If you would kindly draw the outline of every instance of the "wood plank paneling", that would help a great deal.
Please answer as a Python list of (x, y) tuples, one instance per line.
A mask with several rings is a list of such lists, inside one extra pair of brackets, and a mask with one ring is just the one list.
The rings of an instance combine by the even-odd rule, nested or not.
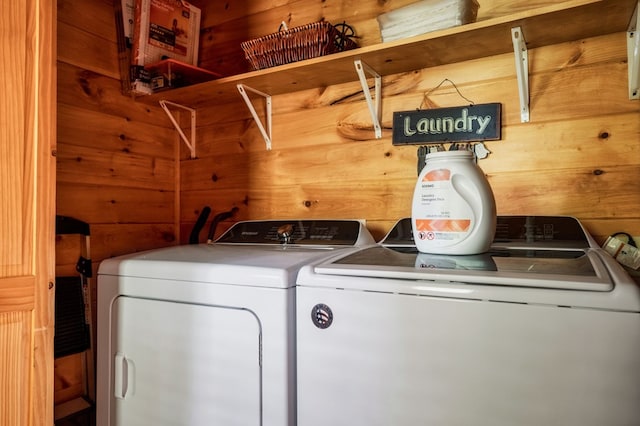
[[(114, 22), (113, 0), (93, 0), (89, 2), (82, 0), (57, 0), (58, 18), (58, 24), (66, 24), (74, 27), (98, 37), (111, 41), (115, 43), (116, 37)], [(65, 54), (67, 49), (66, 46), (60, 46), (64, 49), (59, 49), (59, 53)], [(87, 59), (87, 62), (92, 62), (92, 59)]]
[[(290, 0), (264, 0), (259, 2), (242, 0), (231, 2), (224, 0), (192, 0), (191, 3), (203, 9), (203, 17), (202, 24), (204, 28), (254, 15), (258, 15), (275, 8), (281, 7), (294, 2)], [(347, 1), (325, 0), (323, 8), (337, 10), (332, 15), (342, 20), (351, 15), (365, 15), (370, 18), (415, 2), (415, 0), (386, 0), (375, 3), (352, 0)], [(478, 12), (478, 21), (502, 16), (517, 12), (544, 6), (558, 2), (555, 0), (481, 0)], [(305, 0), (296, 0), (300, 2)]]
[[(168, 246), (176, 244), (176, 230), (171, 224), (100, 224), (94, 226), (92, 232), (92, 258), (99, 260), (130, 253)], [(96, 262), (94, 267), (98, 267), (98, 262)]]
[(213, 12), (207, 12), (204, 16), (202, 40), (199, 57), (201, 66), (230, 76), (248, 70), (248, 64), (240, 47), (241, 42), (277, 32), (282, 21), (290, 28), (322, 20), (335, 24), (345, 22), (354, 28), (359, 46), (368, 46), (381, 41), (378, 23), (376, 17), (380, 14), (413, 2), (413, 0), (396, 0), (392, 2), (368, 2), (349, 0), (336, 1), (314, 0), (254, 2), (235, 2), (231, 5), (227, 2), (214, 1), (212, 6), (206, 5), (207, 11), (211, 8)]
[(31, 383), (29, 369), (23, 368), (31, 362), (31, 348), (32, 310), (24, 311), (0, 313), (0, 340), (3, 344), (0, 350), (0, 378), (0, 425), (28, 425), (30, 417), (30, 402), (16, 397), (20, 395), (29, 395)]
[[(395, 108), (415, 109), (419, 107), (442, 106), (464, 102), (457, 94), (451, 84), (444, 84), (437, 90), (433, 90), (446, 78), (454, 82), (463, 94), (476, 102), (500, 100), (505, 96), (516, 104), (516, 111), (509, 117), (520, 122), (513, 54), (507, 54), (467, 62), (462, 66), (455, 64), (383, 77), (383, 110), (385, 121), (389, 121)], [(625, 35), (622, 33), (551, 46), (542, 50), (536, 49), (529, 50), (531, 75), (554, 74), (561, 70), (597, 64), (618, 64), (617, 69), (624, 71), (626, 58)], [(279, 95), (273, 103), (274, 115), (308, 110), (338, 104), (361, 102), (364, 98), (359, 82), (350, 83)], [(238, 105), (233, 108), (220, 109), (215, 102), (198, 109), (198, 126), (218, 125), (228, 125), (231, 120), (250, 118), (249, 112), (241, 102), (241, 97), (236, 97)], [(549, 77), (539, 78), (540, 84), (532, 80), (532, 86), (543, 88), (548, 86)], [(621, 87), (627, 79), (617, 76), (610, 79), (616, 87)], [(505, 87), (494, 93), (495, 88), (489, 85), (498, 80)], [(367, 115), (367, 107), (357, 109)], [(295, 120), (292, 125), (299, 125)]]
[(53, 247), (55, 163), (52, 154), (55, 143), (55, 38), (56, 5), (49, 1), (29, 0), (3, 4), (3, 12), (0, 16), (0, 40), (2, 79), (0, 85), (0, 222), (0, 426), (53, 424), (53, 292), (50, 285), (54, 266)]
[[(512, 172), (489, 175), (489, 181), (495, 194), (498, 212), (502, 214), (521, 214), (524, 210), (528, 213), (541, 215), (546, 214), (569, 215), (587, 219), (602, 219), (607, 218), (615, 222), (617, 218), (635, 218), (637, 207), (640, 203), (640, 191), (628, 191), (629, 176), (640, 176), (640, 165), (633, 166), (616, 166), (595, 171), (591, 168)], [(639, 223), (630, 232), (637, 232)]]
[(56, 359), (55, 364), (55, 376), (54, 385), (55, 397), (54, 401), (57, 405), (70, 400), (83, 395), (83, 379), (82, 375), (83, 367), (81, 354), (75, 354)]
[[(116, 255), (175, 244), (177, 236), (176, 149), (177, 141), (173, 127), (159, 105), (144, 105), (121, 93), (116, 45), (114, 6), (112, 0), (58, 0), (59, 20), (58, 42), (61, 47), (58, 57), (58, 132), (57, 160), (60, 173), (57, 180), (57, 213), (80, 219), (90, 224), (91, 232), (91, 255), (95, 275), (102, 259)], [(81, 366), (69, 359), (56, 361), (55, 382), (55, 400), (59, 404), (83, 395)], [(74, 274), (74, 264), (79, 254), (76, 236), (57, 237), (56, 252), (58, 259), (55, 271), (64, 275)], [(91, 282), (91, 294), (95, 295), (95, 278)], [(95, 319), (95, 297), (91, 302)]]
[[(112, 57), (117, 54), (117, 48), (115, 40), (109, 40), (96, 36), (92, 33), (80, 30), (72, 24), (60, 22), (58, 26), (58, 40), (63, 41), (67, 44), (58, 57), (59, 60), (72, 65), (81, 66), (90, 64), (89, 70), (114, 78), (119, 78), (120, 74), (118, 63), (113, 63)], [(92, 56), (89, 62), (85, 56), (87, 52), (92, 52)]]
[(29, 311), (34, 309), (35, 305), (36, 281), (34, 276), (22, 276), (20, 277), (0, 278), (0, 313), (6, 313), (16, 311)]
[(58, 183), (77, 183), (97, 185), (104, 185), (172, 191), (174, 178), (174, 165), (173, 161), (162, 158), (149, 157), (136, 155), (130, 153), (96, 150), (75, 145), (59, 145), (57, 154), (58, 168)]
[[(631, 234), (640, 232), (637, 191), (630, 190), (640, 176), (640, 123), (638, 102), (627, 100), (627, 72), (624, 34), (620, 33), (530, 50), (531, 123), (521, 123), (513, 55), (503, 55), (386, 77), (383, 84), (383, 127), (391, 129), (392, 112), (417, 108), (465, 105), (450, 83), (433, 90), (444, 78), (451, 79), (465, 96), (477, 103), (499, 102), (503, 104), (503, 140), (485, 143), (493, 153), (480, 164), (494, 186), (500, 214), (568, 214), (596, 224), (599, 237), (624, 226)], [(389, 129), (383, 132), (383, 140), (374, 140), (369, 115), (358, 84), (353, 83), (273, 96), (273, 151), (266, 151), (261, 136), (243, 104), (222, 108), (212, 104), (201, 110), (199, 134), (206, 137), (199, 146), (199, 159), (181, 162), (181, 220), (187, 229), (194, 223), (200, 208), (207, 203), (220, 211), (239, 206), (238, 218), (301, 217), (364, 217), (381, 235), (397, 218), (409, 216), (411, 199), (416, 176), (417, 146), (396, 147), (391, 144)]]
[[(251, 190), (239, 194), (232, 189), (190, 192), (183, 193), (183, 221), (191, 223), (195, 222), (197, 207), (206, 204), (214, 206), (220, 211), (227, 210), (233, 206), (239, 206), (238, 218), (301, 217), (362, 217), (368, 220), (392, 220), (411, 215), (411, 200), (415, 179), (361, 180), (338, 178), (330, 186), (324, 181), (308, 181)], [(489, 175), (489, 180), (495, 195), (499, 214), (520, 214), (524, 211), (531, 214), (547, 214), (570, 215), (586, 219), (600, 219), (622, 217), (633, 218), (636, 214), (636, 207), (640, 202), (640, 194), (636, 191), (625, 191), (629, 176), (639, 176), (640, 166), (619, 166), (594, 172), (590, 169), (570, 169), (512, 172)]]
[[(290, 28), (321, 20), (336, 24), (345, 21), (355, 29), (359, 46), (370, 46), (381, 42), (379, 26), (376, 18), (380, 15), (415, 2), (415, 0), (362, 1), (356, 0), (274, 0), (257, 2), (249, 1), (200, 0), (192, 2), (204, 9), (200, 50), (199, 54), (200, 66), (227, 75), (234, 75), (248, 70), (248, 64), (240, 47), (240, 43), (278, 31), (279, 24), (284, 21)], [(478, 12), (478, 22), (556, 3), (552, 0), (539, 0), (533, 1), (481, 0)]]
[(120, 77), (117, 61), (112, 61), (116, 54), (116, 36), (114, 24), (114, 14), (111, 0), (94, 0), (89, 2), (81, 0), (57, 0), (57, 6), (59, 14), (57, 37), (60, 45), (65, 47), (59, 51), (58, 60), (71, 64), (84, 67), (89, 70), (118, 79)]
[[(395, 178), (416, 179), (417, 146), (397, 147), (390, 145), (388, 141), (344, 142), (326, 137), (335, 142), (324, 145), (308, 145), (282, 150), (254, 152), (242, 155), (229, 154), (185, 162), (182, 169), (182, 185), (190, 190), (223, 189), (257, 186), (267, 177), (271, 182), (283, 185), (302, 184), (308, 182), (325, 182), (328, 186), (337, 180), (374, 180), (378, 182)], [(531, 127), (526, 125), (515, 125), (509, 128), (509, 141), (490, 142), (485, 145), (494, 153), (480, 163), (486, 172), (492, 174), (515, 171), (519, 172), (570, 169), (592, 163), (592, 172), (606, 168), (628, 165), (637, 165), (637, 159), (640, 155), (640, 144), (627, 142), (640, 135), (640, 124), (635, 113), (618, 114), (558, 122), (553, 121), (537, 127), (536, 132), (531, 132)], [(569, 124), (573, 130), (567, 130)]]
[(58, 214), (75, 217), (81, 219), (89, 219), (94, 223), (171, 223), (173, 219), (173, 208), (175, 195), (174, 191), (168, 191), (157, 189), (151, 190), (138, 188), (98, 185), (76, 184), (78, 185), (60, 185), (57, 195)]
[(121, 117), (134, 122), (153, 123), (158, 126), (165, 127), (169, 130), (173, 129), (169, 120), (164, 114), (160, 106), (150, 106), (137, 102), (133, 102), (131, 98), (120, 94), (120, 81), (90, 70), (88, 64), (82, 67), (71, 65), (59, 60), (58, 65), (58, 79), (57, 83), (58, 95), (58, 103), (84, 109)]
[(29, 263), (33, 253), (32, 241), (24, 238), (30, 234), (24, 233), (32, 217), (28, 208), (28, 204), (34, 190), (30, 187), (34, 164), (31, 160), (33, 154), (31, 144), (25, 139), (31, 135), (25, 134), (35, 118), (29, 114), (30, 101), (28, 97), (32, 95), (25, 86), (26, 76), (29, 72), (28, 56), (33, 54), (33, 46), (27, 42), (29, 28), (27, 28), (28, 10), (27, 4), (9, 10), (8, 16), (0, 18), (3, 31), (1, 40), (3, 60), (3, 77), (0, 81), (0, 91), (3, 95), (0, 101), (0, 173), (0, 210), (3, 216), (0, 222), (0, 277), (32, 273)]
[(58, 144), (75, 145), (103, 151), (110, 151), (157, 157), (173, 161), (174, 155), (173, 147), (176, 142), (175, 134), (153, 122), (132, 120), (128, 117), (104, 113), (66, 105), (61, 105), (58, 112)]
[(33, 17), (38, 28), (39, 50), (37, 54), (38, 64), (34, 73), (37, 77), (37, 104), (33, 106), (37, 113), (37, 128), (36, 132), (38, 142), (37, 161), (38, 166), (35, 216), (36, 232), (35, 236), (37, 252), (35, 262), (36, 277), (35, 286), (35, 308), (33, 312), (32, 357), (32, 408), (31, 425), (49, 426), (53, 420), (53, 409), (54, 391), (53, 387), (54, 367), (53, 354), (54, 350), (55, 318), (54, 314), (55, 298), (55, 254), (54, 242), (55, 226), (55, 192), (56, 170), (55, 154), (56, 144), (56, 125), (57, 77), (56, 60), (58, 49), (55, 41), (57, 30), (57, 14), (56, 5), (50, 1), (44, 0), (39, 2)]

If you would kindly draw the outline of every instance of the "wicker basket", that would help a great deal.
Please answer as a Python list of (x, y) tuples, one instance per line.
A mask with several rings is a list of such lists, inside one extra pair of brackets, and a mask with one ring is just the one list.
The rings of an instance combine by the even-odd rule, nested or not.
[(245, 53), (246, 58), (254, 70), (262, 69), (313, 58), (356, 48), (357, 44), (349, 37), (328, 22), (321, 21), (270, 34), (259, 38), (243, 42), (241, 46)]

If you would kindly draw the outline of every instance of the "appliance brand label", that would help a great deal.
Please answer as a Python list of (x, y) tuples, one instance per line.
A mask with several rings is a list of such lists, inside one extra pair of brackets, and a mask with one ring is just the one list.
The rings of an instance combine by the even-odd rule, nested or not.
[(393, 117), (393, 144), (398, 145), (431, 143), (497, 140), (501, 139), (501, 104), (497, 103), (412, 111), (394, 112)]

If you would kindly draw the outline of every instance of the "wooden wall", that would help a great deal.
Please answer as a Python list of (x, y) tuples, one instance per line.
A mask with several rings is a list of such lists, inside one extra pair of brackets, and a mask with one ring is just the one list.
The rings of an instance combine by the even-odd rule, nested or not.
[[(386, 77), (383, 81), (383, 138), (376, 141), (358, 82), (273, 97), (273, 151), (266, 151), (259, 132), (242, 102), (231, 105), (211, 105), (198, 111), (199, 128), (198, 159), (188, 161), (185, 149), (181, 155), (181, 224), (184, 231), (190, 229), (203, 205), (210, 204), (216, 213), (237, 205), (239, 219), (281, 217), (358, 217), (366, 219), (377, 238), (383, 236), (396, 219), (410, 215), (411, 198), (416, 176), (416, 146), (396, 147), (391, 142), (392, 112), (429, 106), (442, 107), (466, 104), (449, 82), (434, 90), (445, 78), (454, 82), (463, 95), (477, 103), (500, 102), (503, 106), (503, 140), (486, 143), (492, 154), (480, 163), (495, 192), (499, 214), (540, 214), (573, 215), (581, 219), (601, 243), (607, 235), (620, 230), (640, 235), (638, 180), (640, 176), (640, 102), (628, 100), (625, 33), (611, 35), (530, 50), (531, 123), (521, 124), (513, 54), (508, 54)], [(203, 18), (202, 65), (226, 74), (244, 70), (239, 42), (273, 32), (283, 19), (292, 27), (324, 18), (332, 22), (346, 21), (354, 26), (363, 46), (380, 42), (375, 16), (412, 1), (308, 1), (230, 2), (208, 1)], [(480, 0), (479, 21), (555, 2)]]
[[(177, 169), (176, 155), (177, 139), (161, 108), (140, 104), (121, 94), (117, 55), (114, 10), (112, 0), (58, 0), (58, 77), (57, 214), (74, 217), (89, 223), (91, 228), (91, 255), (95, 270), (102, 259), (121, 254), (175, 244), (177, 240)], [(79, 357), (71, 356), (56, 360), (56, 402), (64, 402), (82, 394)], [(58, 237), (56, 248), (58, 276), (75, 274), (74, 266), (80, 252), (79, 236)], [(95, 319), (95, 298), (92, 311)]]
[[(540, 214), (573, 215), (581, 219), (601, 243), (609, 233), (622, 230), (640, 236), (639, 192), (640, 170), (640, 102), (627, 100), (626, 36), (622, 33), (531, 50), (531, 123), (521, 124), (513, 55), (508, 54), (386, 77), (383, 81), (383, 138), (376, 141), (358, 82), (350, 83), (273, 97), (273, 150), (268, 151), (243, 102), (217, 106), (214, 95), (209, 105), (198, 110), (197, 159), (191, 160), (161, 108), (134, 101), (120, 93), (112, 0), (58, 0), (58, 184), (57, 213), (90, 222), (92, 233), (92, 256), (96, 266), (104, 257), (185, 242), (202, 207), (209, 204), (215, 214), (235, 206), (240, 209), (235, 219), (292, 218), (364, 218), (379, 239), (397, 219), (410, 215), (411, 197), (416, 176), (416, 146), (393, 147), (390, 134), (392, 112), (427, 106), (442, 107), (466, 104), (449, 83), (434, 90), (445, 78), (454, 82), (463, 95), (477, 103), (500, 102), (503, 106), (503, 140), (486, 143), (492, 155), (480, 162), (495, 192), (499, 214)], [(200, 54), (202, 66), (229, 75), (248, 69), (238, 43), (275, 31), (283, 19), (291, 27), (325, 18), (333, 23), (344, 20), (354, 26), (363, 46), (381, 41), (375, 17), (414, 0), (280, 0), (256, 1), (193, 0), (204, 9)], [(553, 0), (480, 0), (479, 20), (555, 2)], [(77, 253), (72, 243), (65, 238), (58, 242), (58, 273), (68, 273)], [(58, 371), (58, 395), (74, 392), (75, 380), (72, 367)], [(229, 226), (228, 220), (217, 233)]]

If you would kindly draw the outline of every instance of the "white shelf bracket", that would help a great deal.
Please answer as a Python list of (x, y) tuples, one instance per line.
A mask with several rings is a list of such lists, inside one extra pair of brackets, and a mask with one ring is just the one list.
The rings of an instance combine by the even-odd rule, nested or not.
[(629, 100), (640, 99), (640, 76), (639, 72), (640, 64), (640, 33), (637, 31), (640, 31), (640, 0), (638, 0), (634, 13), (627, 32), (627, 52), (628, 58)]
[[(365, 63), (360, 60), (355, 60), (354, 63), (365, 97), (373, 123), (376, 139), (382, 138), (381, 123), (381, 76)], [(375, 106), (371, 94), (365, 73), (366, 72), (373, 76), (375, 81), (374, 90)]]
[[(272, 107), (271, 96), (247, 86), (243, 84), (237, 84), (237, 88), (244, 100), (265, 141), (267, 151), (272, 149)], [(266, 129), (256, 111), (247, 93), (247, 91), (257, 94), (265, 98), (266, 114), (266, 118), (267, 124)]]
[[(190, 150), (190, 158), (196, 158), (196, 110), (191, 108), (165, 100), (159, 100), (160, 105), (168, 116), (174, 126), (178, 132), (181, 138)], [(185, 134), (169, 108), (168, 105), (189, 111), (191, 119), (191, 141)]]
[(514, 50), (516, 70), (518, 83), (520, 103), (521, 122), (525, 123), (530, 121), (530, 116), (529, 105), (530, 101), (529, 84), (529, 77), (528, 54), (526, 43), (521, 27), (515, 27), (511, 29), (512, 39)]

